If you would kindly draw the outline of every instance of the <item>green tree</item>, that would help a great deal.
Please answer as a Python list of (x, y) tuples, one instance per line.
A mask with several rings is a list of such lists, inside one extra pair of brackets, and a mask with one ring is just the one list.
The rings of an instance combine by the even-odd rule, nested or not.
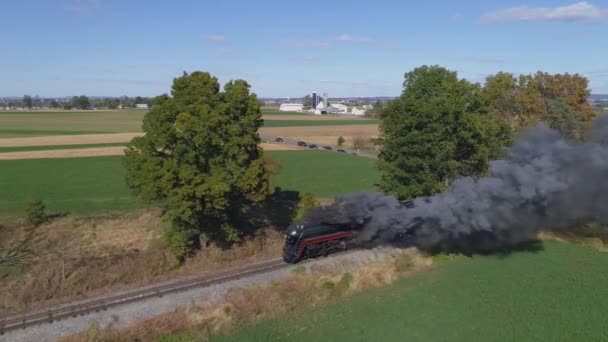
[(312, 99), (311, 95), (307, 95), (303, 97), (303, 108), (304, 110), (308, 110), (311, 109), (312, 105)]
[(33, 106), (33, 101), (31, 96), (29, 95), (24, 95), (23, 98), (23, 104), (25, 108), (31, 109)]
[(580, 119), (580, 114), (575, 111), (563, 98), (556, 99), (547, 99), (547, 117), (546, 121), (548, 126), (558, 131), (563, 136), (569, 139), (575, 139), (579, 138), (581, 122)]
[[(171, 228), (193, 244), (199, 235), (218, 241), (236, 241), (243, 228), (243, 210), (250, 204), (264, 201), (270, 193), (268, 174), (259, 145), (260, 139), (257, 131), (263, 124), (259, 103), (255, 94), (250, 94), (250, 86), (245, 80), (227, 82), (222, 92), (216, 78), (205, 72), (194, 72), (175, 79), (172, 88), (172, 96), (162, 95), (156, 98), (153, 107), (144, 117), (143, 128), (146, 136), (134, 138), (128, 146), (125, 159), (128, 185), (136, 195), (148, 201), (159, 203), (166, 209), (166, 217), (171, 224)], [(175, 241), (181, 240), (173, 234), (171, 238)]]
[(345, 140), (342, 136), (338, 136), (340, 137), (337, 140), (337, 145), (338, 147), (342, 147), (344, 145), (345, 141)]
[(321, 206), (319, 201), (314, 194), (310, 193), (305, 193), (301, 195), (300, 194), (298, 203), (294, 217), (294, 221), (302, 220), (311, 209)]
[(459, 177), (480, 175), (486, 172), (489, 160), (499, 156), (511, 136), (508, 127), (487, 115), (480, 86), (458, 78), (457, 73), (438, 66), (423, 66), (405, 74), (404, 88), (401, 96), (389, 103), (382, 113), (379, 162), (381, 174), (380, 188), (385, 192), (393, 194), (402, 200), (432, 194), (446, 189), (450, 182)]
[(84, 109), (88, 109), (90, 106), (90, 102), (88, 97), (84, 95), (80, 95), (82, 96), (76, 96), (71, 99), (71, 106), (74, 108), (84, 110)]

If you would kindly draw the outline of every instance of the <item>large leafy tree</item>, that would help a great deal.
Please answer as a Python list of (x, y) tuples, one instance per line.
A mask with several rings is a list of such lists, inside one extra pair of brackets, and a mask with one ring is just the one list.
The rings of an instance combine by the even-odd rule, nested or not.
[(384, 191), (395, 195), (400, 199), (409, 199), (414, 197), (432, 194), (444, 190), (456, 177), (482, 175), (487, 169), (489, 160), (498, 156), (510, 136), (509, 129), (486, 114), (485, 107), (480, 86), (458, 78), (455, 72), (436, 66), (423, 66), (405, 74), (404, 88), (401, 96), (388, 104), (382, 114), (379, 163), (381, 174), (380, 188)]
[(159, 203), (166, 209), (166, 216), (171, 224), (171, 236), (178, 236), (183, 243), (192, 243), (201, 233), (212, 240), (233, 241), (238, 238), (242, 227), (242, 210), (250, 204), (263, 201), (270, 193), (268, 175), (259, 145), (260, 139), (257, 131), (263, 123), (257, 96), (249, 92), (250, 86), (245, 80), (227, 82), (222, 92), (216, 78), (205, 72), (194, 72), (175, 79), (172, 88), (172, 96), (163, 95), (156, 98), (151, 110), (145, 115), (143, 126), (144, 136), (134, 138), (127, 148), (125, 160), (128, 184), (134, 193), (148, 201)]

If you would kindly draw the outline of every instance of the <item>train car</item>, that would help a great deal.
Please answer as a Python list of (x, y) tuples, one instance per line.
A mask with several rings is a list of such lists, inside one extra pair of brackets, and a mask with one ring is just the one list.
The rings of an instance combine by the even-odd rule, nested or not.
[(299, 224), (291, 225), (287, 230), (285, 237), (285, 244), (283, 250), (283, 259), (288, 263), (296, 263), (301, 260), (304, 259), (328, 254), (338, 250), (344, 250), (348, 248), (347, 243), (357, 235), (358, 231), (350, 225), (318, 223), (320, 224), (307, 225)]

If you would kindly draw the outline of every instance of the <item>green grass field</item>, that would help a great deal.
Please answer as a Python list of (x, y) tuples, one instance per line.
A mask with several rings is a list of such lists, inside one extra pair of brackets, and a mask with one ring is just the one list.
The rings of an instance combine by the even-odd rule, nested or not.
[(57, 145), (35, 146), (29, 146), (7, 147), (0, 147), (0, 153), (9, 152), (34, 151), (52, 150), (65, 149), (75, 149), (86, 148), (103, 147), (122, 146), (126, 146), (128, 143), (104, 143), (102, 144), (88, 144), (66, 145)]
[[(142, 121), (146, 110), (124, 110), (122, 111), (87, 111), (83, 112), (73, 111), (39, 112), (0, 112), (0, 138), (38, 136), (107, 133), (136, 132), (141, 131)], [(264, 111), (263, 115), (292, 115), (294, 120), (266, 120), (264, 126), (271, 127), (311, 126), (377, 124), (379, 120), (334, 120), (330, 119), (312, 120), (298, 120), (298, 117), (311, 116), (306, 114), (285, 112)]]
[[(86, 158), (15, 160), (0, 161), (0, 216), (21, 216), (28, 202), (34, 199), (42, 199), (47, 203), (51, 212), (66, 212), (72, 214), (85, 214), (104, 213), (112, 211), (128, 211), (145, 205), (130, 195), (125, 183), (125, 174), (120, 157), (92, 157)], [(353, 156), (319, 151), (268, 151), (268, 155), (278, 158), (282, 163), (282, 170), (276, 178), (276, 185), (285, 190), (311, 192), (324, 197), (360, 190), (372, 188), (377, 176), (372, 160)]]
[[(398, 281), (391, 286), (370, 290), (319, 309), (295, 313), (245, 329), (230, 337), (213, 337), (213, 341), (465, 341), (608, 341), (608, 331), (605, 327), (608, 308), (608, 271), (608, 254), (593, 249), (555, 242), (544, 242), (544, 250), (536, 252), (517, 252), (511, 255), (467, 258), (461, 257), (445, 262), (432, 271)], [(185, 334), (169, 337), (166, 341), (189, 341)]]

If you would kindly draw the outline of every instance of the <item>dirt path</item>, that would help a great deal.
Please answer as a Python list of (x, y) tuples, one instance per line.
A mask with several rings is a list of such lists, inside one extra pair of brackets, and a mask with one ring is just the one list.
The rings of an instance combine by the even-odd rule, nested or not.
[[(32, 151), (24, 151), (0, 153), (0, 160), (11, 160), (34, 159), (68, 158), (94, 157), (105, 156), (119, 156), (124, 154), (125, 146), (115, 146), (111, 147), (97, 147), (89, 148), (67, 149)], [(263, 149), (268, 151), (289, 150), (300, 150), (296, 146), (262, 143), (261, 145)]]
[(89, 144), (118, 143), (127, 143), (134, 137), (142, 135), (144, 133), (135, 132), (131, 133), (121, 133), (99, 134), (66, 135), (31, 137), (13, 138), (6, 138), (0, 139), (0, 147), (11, 147), (34, 146), (72, 145)]

